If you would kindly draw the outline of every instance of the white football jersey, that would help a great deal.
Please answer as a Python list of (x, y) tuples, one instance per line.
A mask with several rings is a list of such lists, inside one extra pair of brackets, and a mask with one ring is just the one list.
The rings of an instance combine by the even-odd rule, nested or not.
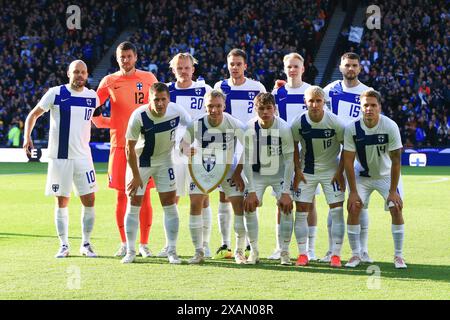
[(359, 119), (349, 124), (345, 129), (344, 150), (352, 152), (356, 152), (357, 161), (361, 164), (362, 169), (355, 168), (356, 174), (367, 177), (380, 178), (390, 176), (392, 162), (388, 152), (402, 148), (400, 132), (398, 126), (394, 121), (381, 114), (378, 124), (373, 128), (367, 128), (362, 119)]
[[(167, 83), (168, 88), (169, 86), (170, 97), (170, 101), (179, 105), (183, 107), (188, 114), (194, 119), (203, 115), (206, 113), (204, 102), (204, 95), (208, 92), (212, 90), (211, 86), (207, 85), (203, 79), (198, 81), (193, 81), (192, 85), (188, 88), (179, 88), (175, 82)], [(181, 125), (176, 129), (176, 143), (175, 147), (177, 148), (179, 143), (185, 132), (186, 127)]]
[(360, 82), (359, 85), (350, 88), (345, 86), (343, 80), (338, 80), (331, 83), (324, 88), (326, 100), (329, 106), (330, 110), (340, 118), (344, 123), (348, 123), (362, 116), (360, 97), (361, 93), (371, 88)]
[(130, 117), (126, 134), (126, 140), (138, 140), (135, 149), (139, 160), (138, 167), (153, 167), (171, 162), (171, 154), (175, 141), (175, 131), (179, 124), (186, 126), (191, 122), (191, 118), (187, 112), (180, 106), (174, 103), (169, 103), (165, 115), (161, 117), (155, 117), (151, 112), (149, 108), (149, 104), (144, 105), (136, 109)]
[(254, 115), (254, 98), (261, 92), (265, 93), (266, 90), (262, 83), (245, 77), (245, 81), (242, 85), (236, 86), (233, 85), (231, 80), (227, 79), (220, 81), (215, 84), (214, 89), (221, 89), (226, 96), (226, 107), (225, 111), (244, 123), (248, 122)]
[(91, 152), (89, 144), (91, 132), (91, 119), (95, 108), (99, 106), (99, 99), (95, 91), (84, 87), (82, 93), (71, 89), (69, 84), (51, 87), (44, 95), (37, 105), (45, 111), (50, 111), (50, 126), (48, 146), (48, 157), (54, 159), (72, 159), (91, 158)]
[(234, 151), (237, 137), (240, 141), (245, 130), (245, 125), (239, 120), (224, 112), (223, 115), (223, 119), (220, 125), (213, 127), (208, 123), (207, 114), (194, 120), (187, 128), (184, 138), (183, 138), (186, 142), (191, 143), (195, 142), (197, 146), (203, 149), (209, 148), (211, 149), (218, 148), (220, 149)]
[(311, 86), (310, 84), (303, 82), (302, 86), (295, 88), (291, 88), (287, 83), (279, 88), (271, 91), (275, 98), (278, 114), (285, 121), (290, 124), (295, 117), (304, 112), (308, 110), (304, 100), (304, 94), (307, 88)]
[(294, 152), (294, 144), (291, 129), (287, 122), (277, 116), (275, 116), (274, 122), (271, 127), (267, 129), (263, 129), (256, 117), (249, 121), (246, 126), (247, 128), (244, 139), (245, 143), (246, 156), (245, 161), (251, 161), (253, 172), (257, 172), (263, 175), (272, 175), (270, 176), (281, 174), (283, 177), (284, 169), (284, 155)]
[(335, 172), (338, 167), (338, 157), (340, 153), (340, 146), (344, 139), (344, 125), (337, 116), (325, 109), (324, 115), (321, 121), (317, 123), (312, 121), (307, 112), (296, 117), (291, 124), (291, 128), (294, 141), (300, 141), (302, 147), (301, 152), (302, 169), (304, 173), (313, 174), (318, 174), (331, 171)]

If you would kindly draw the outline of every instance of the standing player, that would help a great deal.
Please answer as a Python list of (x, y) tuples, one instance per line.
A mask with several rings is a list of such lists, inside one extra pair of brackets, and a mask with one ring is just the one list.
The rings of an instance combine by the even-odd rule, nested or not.
[[(272, 93), (275, 97), (279, 116), (290, 124), (295, 117), (307, 110), (304, 98), (304, 91), (312, 85), (302, 81), (302, 76), (304, 72), (304, 59), (299, 53), (291, 53), (284, 56), (283, 60), (284, 66), (284, 71), (287, 77), (287, 83), (283, 84), (279, 87), (275, 88)], [(314, 196), (312, 205), (308, 214), (308, 255), (310, 260), (316, 260), (315, 253), (315, 240), (317, 229), (317, 215)], [(281, 250), (280, 233), (279, 212), (277, 218), (276, 231), (277, 247), (268, 259), (275, 260), (280, 259)]]
[[(192, 81), (195, 69), (194, 65), (199, 62), (189, 53), (179, 53), (173, 57), (170, 63), (170, 67), (176, 78), (176, 82), (169, 83), (170, 101), (178, 104), (183, 107), (188, 114), (194, 119), (203, 115), (206, 113), (204, 105), (204, 94), (212, 90), (210, 86), (206, 84), (204, 80)], [(182, 126), (178, 126), (176, 133), (176, 141), (173, 156), (174, 167), (177, 184), (177, 203), (180, 196), (185, 196), (187, 192), (190, 179), (187, 167), (188, 160), (186, 156), (182, 155), (179, 150), (179, 144), (187, 127)], [(202, 210), (203, 224), (203, 239), (204, 243), (205, 257), (211, 257), (209, 246), (211, 232), (212, 212), (209, 203), (209, 198), (205, 202), (205, 206)], [(165, 247), (157, 256), (162, 257), (167, 256), (167, 242)]]
[[(124, 228), (124, 220), (127, 204), (127, 198), (125, 192), (125, 175), (127, 162), (125, 152), (125, 135), (129, 118), (132, 112), (138, 107), (148, 102), (150, 85), (158, 81), (152, 73), (139, 70), (135, 68), (137, 57), (136, 47), (130, 42), (123, 42), (117, 47), (116, 54), (116, 58), (120, 68), (118, 72), (104, 77), (100, 83), (97, 92), (102, 105), (109, 97), (111, 108), (111, 118), (105, 118), (101, 117), (94, 118), (93, 122), (97, 127), (110, 128), (111, 146), (108, 169), (109, 183), (109, 187), (117, 190), (116, 207), (116, 221), (121, 237), (122, 243), (116, 255), (123, 257), (126, 253), (126, 238)], [(149, 189), (153, 186), (153, 182), (147, 183), (147, 189), (144, 195), (140, 216), (140, 243), (139, 252), (144, 258), (153, 255), (147, 246), (150, 229), (152, 222), (152, 211), (150, 193)]]
[(82, 243), (80, 249), (80, 253), (89, 257), (96, 257), (90, 242), (90, 236), (93, 228), (95, 217), (94, 205), (97, 188), (94, 166), (89, 145), (91, 126), (91, 120), (94, 110), (100, 104), (96, 92), (85, 87), (88, 76), (87, 66), (82, 60), (75, 60), (69, 66), (67, 74), (69, 78), (69, 84), (53, 87), (48, 90), (36, 106), (27, 117), (25, 123), (24, 142), (23, 147), (28, 155), (33, 147), (31, 134), (37, 119), (45, 112), (50, 111), (50, 128), (48, 145), (49, 159), (46, 189), (46, 195), (52, 195), (56, 197), (55, 216), (55, 224), (61, 246), (55, 258), (63, 258), (69, 255), (68, 229), (69, 219), (68, 205), (73, 184), (75, 188), (75, 193), (80, 196), (82, 207), (81, 213), (82, 225)]
[[(235, 48), (230, 51), (227, 56), (227, 65), (230, 76), (230, 78), (220, 81), (215, 84), (214, 89), (221, 89), (226, 96), (226, 107), (225, 111), (234, 117), (245, 123), (251, 119), (254, 115), (254, 98), (261, 92), (267, 92), (263, 84), (257, 81), (250, 79), (245, 76), (245, 72), (247, 68), (247, 55), (245, 51)], [(214, 258), (218, 259), (223, 258), (231, 258), (231, 238), (230, 234), (231, 226), (231, 219), (232, 209), (223, 192), (220, 192), (220, 199), (218, 216), (219, 228), (222, 235), (222, 246), (218, 249)], [(236, 153), (238, 157), (242, 152), (242, 146), (238, 144)], [(247, 249), (249, 252), (249, 245)]]
[[(296, 265), (303, 266), (308, 265), (307, 244), (308, 230), (307, 217), (317, 186), (321, 185), (329, 206), (329, 212), (333, 220), (332, 236), (333, 244), (332, 248), (333, 252), (330, 264), (334, 267), (341, 267), (340, 254), (345, 232), (345, 226), (343, 208), (345, 186), (343, 160), (339, 161), (340, 148), (344, 137), (344, 126), (336, 115), (324, 109), (325, 101), (325, 93), (319, 86), (311, 86), (305, 92), (305, 101), (309, 111), (296, 117), (292, 122), (291, 127), (295, 145), (294, 157), (295, 167), (295, 175), (293, 185), (294, 191), (298, 188), (299, 192), (293, 192), (296, 203), (295, 232), (298, 245), (299, 254)], [(297, 148), (299, 140), (301, 144), (301, 162)]]
[[(395, 247), (394, 260), (395, 268), (408, 268), (402, 256), (404, 233), (404, 222), (402, 214), (403, 203), (402, 198), (401, 167), (401, 152), (402, 146), (400, 133), (397, 124), (392, 120), (381, 114), (381, 95), (376, 91), (371, 89), (361, 93), (361, 102), (363, 117), (353, 122), (345, 128), (344, 149), (344, 155), (345, 169), (350, 190), (347, 206), (348, 214), (347, 229), (350, 246), (352, 250), (352, 257), (345, 266), (354, 268), (361, 263), (360, 236), (361, 229), (359, 215), (362, 208), (367, 208), (372, 191), (378, 191), (385, 200), (385, 210), (391, 212), (392, 222), (391, 228)], [(354, 162), (356, 156), (362, 169), (355, 168)]]
[(126, 135), (127, 141), (127, 192), (129, 193), (130, 201), (125, 218), (125, 226), (127, 245), (127, 255), (122, 259), (122, 263), (132, 263), (136, 256), (135, 244), (139, 220), (138, 217), (143, 198), (149, 178), (153, 177), (164, 212), (164, 227), (168, 244), (167, 256), (170, 263), (175, 264), (181, 264), (180, 260), (176, 253), (176, 244), (178, 235), (179, 221), (176, 199), (176, 179), (172, 159), (172, 150), (175, 143), (175, 130), (179, 124), (186, 126), (192, 120), (180, 105), (169, 103), (170, 94), (167, 86), (162, 83), (154, 83), (150, 89), (150, 103), (140, 107), (133, 112), (130, 118)]
[(290, 127), (285, 121), (276, 115), (275, 100), (273, 95), (269, 93), (259, 93), (255, 99), (255, 108), (258, 115), (247, 123), (246, 137), (245, 152), (244, 172), (248, 182), (246, 188), (246, 197), (244, 201), (244, 220), (247, 234), (251, 247), (251, 252), (246, 264), (256, 264), (259, 260), (258, 237), (258, 217), (256, 213), (256, 208), (262, 206), (263, 196), (266, 188), (271, 186), (275, 193), (281, 211), (280, 224), (280, 234), (282, 250), (280, 257), (282, 265), (290, 265), (289, 250), (293, 227), (292, 208), (292, 202), (290, 186), (294, 170), (293, 161), (294, 146)]
[[(207, 114), (197, 119), (188, 127), (185, 135), (182, 141), (182, 148), (187, 156), (191, 156), (196, 153), (199, 148), (202, 152), (206, 149), (215, 149), (226, 150), (227, 155), (227, 159), (233, 158), (235, 154), (237, 139), (241, 137), (239, 131), (244, 130), (244, 125), (237, 119), (224, 112), (225, 108), (225, 95), (219, 90), (213, 90), (205, 94), (205, 103)], [(241, 176), (242, 168), (237, 162), (233, 162), (232, 166), (221, 185), (223, 191), (231, 203), (235, 214), (235, 226), (236, 241), (235, 260), (237, 264), (242, 264), (246, 263), (245, 251), (246, 237), (243, 212), (243, 200), (244, 182)], [(189, 226), (192, 239), (195, 249), (195, 256), (189, 260), (189, 264), (200, 264), (204, 261), (202, 208), (207, 196), (199, 189), (195, 183), (191, 183), (190, 188), (190, 217)], [(193, 148), (191, 143), (195, 143)]]
[[(359, 55), (355, 53), (349, 52), (342, 54), (339, 69), (343, 76), (343, 80), (338, 80), (331, 83), (324, 88), (326, 95), (327, 102), (331, 111), (339, 117), (345, 124), (361, 117), (361, 113), (360, 94), (369, 88), (358, 80), (358, 76), (361, 70), (360, 59)], [(368, 254), (368, 232), (369, 218), (367, 209), (362, 209), (360, 217), (361, 229), (361, 258), (363, 262), (373, 263)], [(329, 248), (324, 258), (319, 261), (329, 263), (331, 256), (331, 228), (332, 220), (330, 214), (327, 221), (329, 241)], [(360, 167), (357, 162), (355, 166)]]

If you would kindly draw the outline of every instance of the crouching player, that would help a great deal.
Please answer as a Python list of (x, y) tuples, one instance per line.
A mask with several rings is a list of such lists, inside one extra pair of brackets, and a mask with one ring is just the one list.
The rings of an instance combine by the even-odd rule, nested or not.
[[(371, 193), (377, 190), (385, 200), (385, 210), (390, 212), (392, 219), (392, 224), (391, 228), (394, 242), (394, 267), (400, 269), (408, 268), (402, 256), (404, 233), (404, 222), (402, 212), (403, 205), (402, 196), (402, 186), (400, 174), (401, 164), (401, 150), (402, 146), (400, 133), (397, 124), (387, 117), (381, 114), (381, 94), (371, 88), (361, 94), (361, 104), (363, 117), (353, 122), (345, 128), (344, 154), (345, 169), (349, 186), (349, 197), (347, 205), (348, 213), (347, 229), (350, 246), (352, 250), (352, 256), (345, 267), (356, 267), (361, 263), (360, 248), (360, 238), (361, 228), (359, 218), (362, 207), (367, 210)], [(355, 170), (354, 165), (355, 155), (363, 170)]]
[(290, 127), (285, 121), (276, 115), (275, 98), (271, 93), (259, 93), (255, 99), (255, 105), (257, 116), (248, 122), (244, 141), (245, 155), (244, 172), (248, 182), (246, 188), (246, 196), (244, 200), (244, 219), (247, 235), (250, 242), (251, 251), (246, 264), (255, 264), (259, 261), (258, 238), (258, 219), (256, 208), (262, 206), (263, 196), (266, 188), (271, 186), (275, 193), (281, 213), (280, 220), (281, 260), (281, 265), (290, 265), (289, 246), (292, 235), (293, 223), (292, 212), (292, 201), (290, 187), (290, 182), (292, 178), (294, 169), (293, 162), (294, 145)]
[(23, 147), (28, 154), (33, 148), (31, 133), (38, 118), (50, 109), (50, 128), (48, 146), (49, 159), (46, 191), (46, 195), (55, 196), (57, 200), (55, 211), (55, 223), (61, 246), (55, 258), (63, 258), (69, 256), (68, 228), (69, 222), (68, 205), (73, 184), (82, 204), (81, 216), (82, 224), (82, 242), (79, 253), (88, 257), (96, 257), (90, 242), (90, 236), (93, 228), (95, 217), (94, 205), (97, 188), (95, 173), (91, 152), (89, 145), (91, 126), (91, 121), (94, 111), (99, 104), (99, 100), (95, 91), (85, 88), (88, 75), (86, 64), (80, 60), (75, 60), (69, 66), (67, 74), (70, 80), (69, 84), (53, 87), (48, 90), (36, 106), (27, 117), (25, 123), (24, 142)]
[[(241, 139), (243, 134), (244, 124), (229, 114), (224, 112), (226, 99), (224, 94), (219, 90), (213, 90), (205, 94), (205, 104), (207, 114), (199, 118), (189, 126), (183, 139), (181, 148), (186, 156), (193, 156), (197, 151), (195, 145), (202, 149), (215, 149), (226, 150), (227, 159), (233, 159), (237, 138)], [(244, 182), (241, 176), (242, 170), (242, 165), (234, 163), (221, 185), (223, 191), (231, 203), (235, 214), (235, 228), (237, 247), (235, 254), (235, 260), (237, 264), (242, 264), (246, 263), (246, 258), (244, 252), (246, 245), (246, 241), (243, 211), (243, 200)], [(192, 239), (195, 249), (194, 257), (189, 260), (189, 264), (199, 264), (204, 262), (203, 229), (202, 207), (208, 196), (194, 183), (190, 184), (190, 215), (189, 226)], [(196, 144), (191, 147), (192, 142)]]
[(179, 221), (178, 212), (176, 204), (176, 183), (171, 154), (175, 141), (175, 131), (178, 125), (186, 125), (191, 122), (191, 118), (181, 106), (169, 102), (170, 96), (168, 88), (164, 83), (154, 83), (150, 89), (150, 103), (142, 106), (135, 110), (130, 118), (126, 135), (127, 143), (127, 160), (128, 164), (126, 177), (129, 202), (125, 218), (125, 228), (127, 243), (127, 255), (122, 259), (122, 263), (131, 263), (135, 260), (136, 254), (135, 245), (139, 221), (139, 213), (146, 187), (151, 176), (154, 180), (164, 212), (164, 225), (168, 247), (167, 256), (170, 263), (175, 264), (181, 264), (180, 260), (176, 253), (176, 244), (178, 235)]
[[(296, 204), (296, 212), (294, 228), (297, 240), (299, 253), (296, 265), (301, 266), (307, 265), (309, 261), (307, 252), (308, 225), (307, 220), (308, 212), (312, 203), (316, 187), (320, 184), (327, 200), (333, 222), (332, 226), (333, 252), (330, 264), (333, 267), (341, 267), (340, 255), (345, 231), (343, 208), (345, 185), (343, 160), (339, 161), (340, 148), (344, 137), (344, 126), (340, 121), (337, 116), (328, 111), (324, 110), (325, 96), (324, 90), (317, 86), (311, 86), (305, 92), (305, 101), (308, 111), (296, 117), (292, 122), (291, 127), (295, 145), (294, 157), (295, 167), (295, 175), (293, 185), (294, 191), (298, 188), (298, 192), (294, 192)], [(302, 144), (301, 156), (301, 163), (298, 148), (298, 140)]]

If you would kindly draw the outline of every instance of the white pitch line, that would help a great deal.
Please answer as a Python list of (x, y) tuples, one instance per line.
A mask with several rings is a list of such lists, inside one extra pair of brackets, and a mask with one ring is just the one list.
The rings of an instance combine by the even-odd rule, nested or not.
[(437, 183), (448, 181), (450, 180), (450, 178), (440, 178), (440, 179), (428, 181), (427, 182), (423, 182), (424, 184), (428, 184)]

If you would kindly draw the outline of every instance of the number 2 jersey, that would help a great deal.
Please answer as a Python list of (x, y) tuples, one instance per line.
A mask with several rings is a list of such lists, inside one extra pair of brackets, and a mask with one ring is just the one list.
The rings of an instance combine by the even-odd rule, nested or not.
[(245, 123), (249, 121), (254, 115), (254, 98), (261, 92), (265, 93), (266, 90), (262, 83), (245, 77), (245, 82), (241, 85), (237, 86), (233, 85), (230, 79), (226, 79), (218, 82), (214, 85), (214, 89), (220, 89), (226, 96), (226, 107), (225, 111), (234, 117)]
[(361, 83), (354, 87), (346, 87), (343, 80), (338, 80), (331, 83), (324, 88), (325, 94), (325, 98), (328, 104), (331, 111), (341, 119), (344, 123), (348, 123), (362, 116), (360, 97), (361, 93), (371, 88)]
[(369, 128), (365, 125), (363, 120), (359, 119), (349, 124), (345, 129), (344, 150), (352, 152), (356, 152), (356, 156), (358, 161), (362, 167), (362, 169), (355, 168), (356, 174), (366, 177), (378, 178), (389, 177), (391, 173), (391, 168), (392, 162), (388, 152), (402, 148), (401, 138), (399, 129), (396, 123), (384, 115), (380, 115), (379, 123), (374, 128)]
[(126, 140), (138, 140), (135, 148), (138, 159), (138, 167), (154, 167), (159, 166), (165, 163), (171, 163), (171, 154), (175, 141), (175, 132), (178, 125), (182, 125), (186, 126), (191, 122), (191, 118), (181, 106), (169, 102), (165, 115), (161, 117), (155, 117), (151, 112), (148, 104), (140, 107), (133, 112), (130, 118), (126, 135)]
[(308, 111), (296, 117), (291, 124), (291, 128), (294, 141), (300, 141), (302, 147), (301, 152), (302, 168), (304, 173), (311, 174), (316, 174), (336, 172), (338, 165), (338, 156), (340, 152), (340, 145), (344, 139), (344, 125), (336, 115), (324, 109), (323, 119), (319, 122), (314, 122), (310, 119)]
[(84, 87), (82, 92), (75, 91), (69, 87), (71, 86), (67, 84), (50, 88), (44, 95), (37, 105), (45, 111), (50, 111), (50, 126), (48, 146), (48, 157), (54, 159), (76, 159), (91, 158), (91, 152), (89, 144), (91, 133), (91, 121), (92, 115), (95, 109), (99, 104), (99, 100), (95, 91)]

